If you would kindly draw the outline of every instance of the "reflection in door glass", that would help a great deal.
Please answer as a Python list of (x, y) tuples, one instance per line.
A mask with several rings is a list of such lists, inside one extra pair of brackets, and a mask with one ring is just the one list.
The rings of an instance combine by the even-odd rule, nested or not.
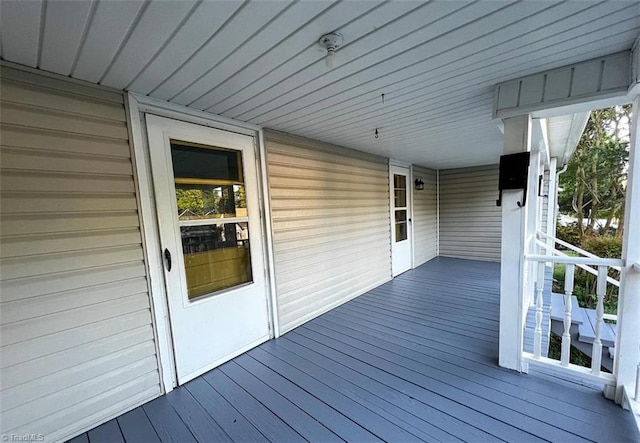
[(394, 203), (395, 207), (407, 207), (406, 188), (406, 176), (397, 174), (394, 174)]
[(242, 163), (242, 153), (238, 151), (192, 144), (171, 140), (171, 148), (176, 194), (176, 208), (182, 241), (188, 298), (191, 299), (253, 281), (250, 253), (247, 205)]
[(395, 210), (395, 241), (398, 242), (408, 239), (407, 218), (407, 210)]
[(244, 186), (235, 184), (222, 186), (181, 183), (176, 183), (176, 193), (177, 207), (179, 220), (189, 220), (238, 217), (247, 217), (245, 190)]
[(248, 222), (228, 223), (220, 225), (184, 226), (180, 228), (182, 240), (188, 293), (189, 299), (252, 281), (252, 275), (248, 231)]

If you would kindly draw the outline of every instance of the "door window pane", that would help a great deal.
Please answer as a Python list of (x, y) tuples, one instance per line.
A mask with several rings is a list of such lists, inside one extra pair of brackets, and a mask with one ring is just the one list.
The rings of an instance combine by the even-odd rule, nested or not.
[[(188, 298), (192, 299), (253, 281), (250, 254), (247, 205), (241, 151), (210, 147), (171, 140), (171, 151), (176, 193), (176, 209), (181, 233)], [(233, 218), (233, 221), (223, 222), (224, 218)]]
[(407, 210), (395, 210), (395, 241), (398, 242), (408, 239), (407, 220)]
[(188, 295), (189, 299), (252, 281), (252, 276), (248, 230), (248, 222), (241, 222), (216, 225), (194, 226), (184, 226), (180, 228), (182, 240)]
[(406, 176), (404, 175), (394, 174), (394, 207), (407, 207), (406, 186)]
[(395, 207), (406, 207), (406, 190), (401, 190), (397, 189), (394, 191), (395, 195)]
[(215, 148), (181, 141), (171, 140), (171, 149), (173, 170), (175, 178), (184, 179), (191, 179), (192, 182), (198, 182), (202, 183), (212, 181), (219, 185), (226, 181), (226, 184), (243, 183), (242, 170), (242, 155), (240, 151), (219, 148)]

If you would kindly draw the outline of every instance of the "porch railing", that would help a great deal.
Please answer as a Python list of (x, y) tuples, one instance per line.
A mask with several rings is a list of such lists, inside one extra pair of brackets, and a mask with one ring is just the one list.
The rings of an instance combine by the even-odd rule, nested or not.
[[(528, 364), (542, 365), (588, 380), (595, 381), (608, 385), (615, 385), (615, 379), (612, 374), (601, 372), (601, 362), (603, 345), (601, 340), (604, 321), (607, 317), (604, 312), (604, 301), (608, 280), (608, 272), (609, 268), (619, 269), (624, 265), (622, 259), (607, 259), (594, 256), (576, 257), (556, 253), (552, 254), (526, 255), (526, 260), (531, 263), (537, 263), (538, 269), (535, 287), (535, 297), (536, 323), (534, 331), (534, 354), (523, 352), (523, 358)], [(572, 312), (572, 298), (574, 289), (575, 267), (586, 268), (596, 271), (597, 279), (596, 294), (597, 298), (596, 311), (595, 338), (593, 343), (591, 368), (587, 368), (570, 363)], [(547, 263), (554, 264), (559, 263), (565, 265), (564, 299), (565, 308), (563, 321), (564, 329), (561, 344), (561, 357), (559, 361), (541, 356), (543, 311), (543, 296), (545, 281), (545, 267)], [(540, 249), (547, 248), (547, 244), (541, 244)]]
[[(578, 254), (583, 257), (587, 257), (597, 259), (601, 259), (596, 255), (591, 253), (571, 244), (551, 236), (541, 231), (536, 231), (536, 245), (540, 248), (544, 249), (546, 254), (562, 257), (572, 257), (560, 250), (556, 249), (556, 245), (559, 245)], [(581, 264), (576, 264), (577, 267), (595, 276), (598, 276), (598, 270), (589, 265)], [(618, 288), (620, 287), (620, 281), (607, 274), (606, 282)], [(604, 319), (610, 321), (617, 323), (617, 315), (604, 313)], [(621, 268), (620, 266), (612, 266), (610, 267), (620, 272)]]

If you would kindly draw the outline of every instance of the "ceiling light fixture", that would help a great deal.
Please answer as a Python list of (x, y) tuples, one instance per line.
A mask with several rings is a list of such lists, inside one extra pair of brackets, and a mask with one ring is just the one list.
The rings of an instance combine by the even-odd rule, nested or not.
[(325, 60), (327, 68), (331, 70), (336, 66), (335, 54), (336, 50), (340, 47), (343, 41), (342, 35), (338, 33), (333, 32), (324, 35), (319, 39), (318, 44), (327, 51)]

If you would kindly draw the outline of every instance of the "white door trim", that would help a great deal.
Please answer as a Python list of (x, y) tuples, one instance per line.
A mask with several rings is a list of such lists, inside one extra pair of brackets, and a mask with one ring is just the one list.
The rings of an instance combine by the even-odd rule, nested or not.
[(258, 185), (260, 198), (261, 226), (265, 253), (264, 259), (266, 276), (269, 281), (267, 285), (270, 330), (270, 335), (276, 337), (280, 335), (277, 319), (277, 295), (275, 291), (272, 233), (271, 228), (272, 224), (269, 200), (268, 186), (265, 180), (267, 176), (264, 139), (258, 126), (195, 110), (133, 93), (127, 93), (125, 101), (130, 139), (143, 246), (149, 283), (150, 300), (161, 384), (164, 394), (172, 391), (177, 384), (177, 376), (167, 301), (156, 208), (150, 167), (149, 148), (144, 121), (144, 114), (151, 114), (214, 128), (247, 135), (254, 137), (260, 178)]
[(410, 189), (408, 199), (409, 208), (411, 220), (410, 226), (411, 244), (411, 269), (414, 269), (416, 261), (415, 258), (415, 249), (414, 230), (415, 218), (413, 210), (414, 198), (414, 189), (415, 185), (414, 180), (414, 169), (412, 163), (409, 167), (408, 188)]
[(270, 189), (268, 177), (266, 147), (265, 137), (263, 129), (259, 129), (257, 141), (259, 150), (256, 157), (260, 171), (261, 181), (259, 185), (259, 191), (262, 203), (260, 207), (264, 209), (264, 231), (266, 235), (265, 260), (269, 274), (267, 277), (269, 288), (269, 297), (270, 321), (272, 325), (273, 338), (279, 338), (281, 331), (279, 322), (277, 294), (274, 263), (275, 259), (273, 235), (272, 215), (270, 203)]

